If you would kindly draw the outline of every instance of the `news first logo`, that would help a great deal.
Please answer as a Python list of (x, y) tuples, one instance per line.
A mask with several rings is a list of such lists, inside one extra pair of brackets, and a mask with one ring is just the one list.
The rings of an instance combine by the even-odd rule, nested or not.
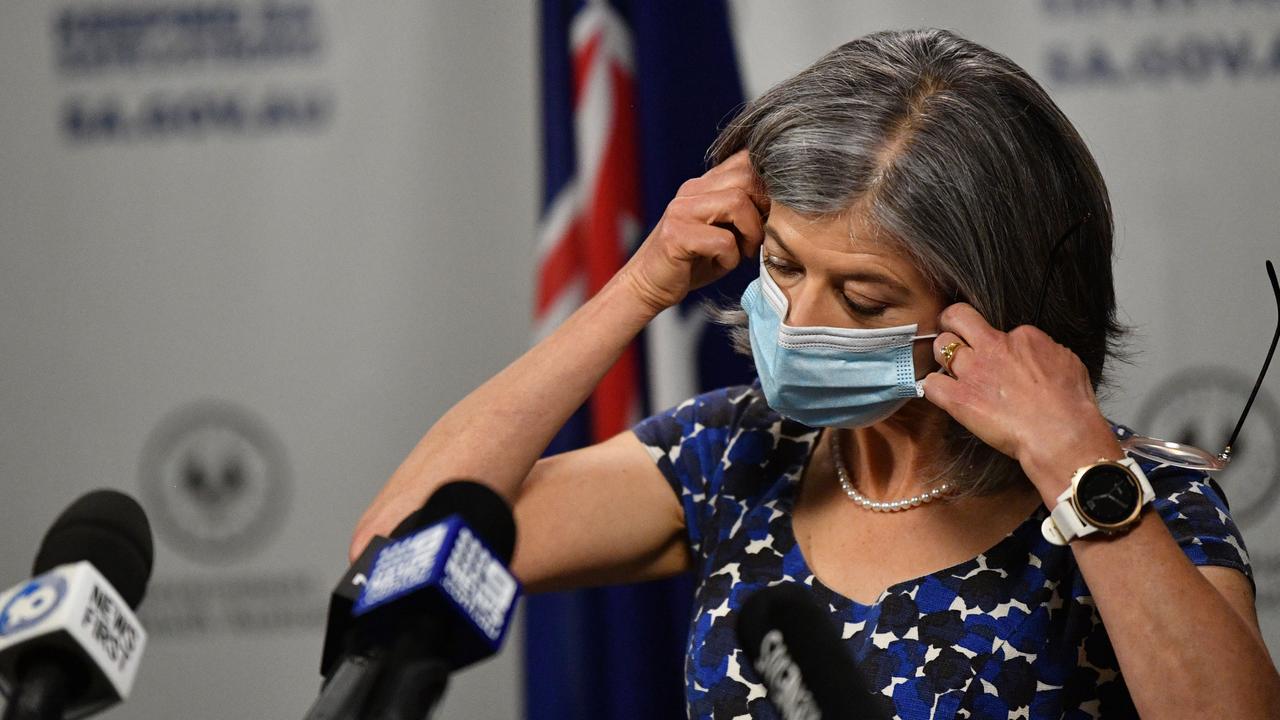
[(91, 590), (81, 621), (82, 628), (87, 629), (94, 642), (102, 649), (107, 659), (116, 664), (119, 670), (124, 670), (137, 649), (139, 642), (139, 631), (137, 627), (125, 613), (118, 602), (95, 583)]
[(63, 577), (53, 574), (48, 574), (34, 579), (14, 594), (0, 609), (0, 637), (21, 632), (38, 624), (53, 613), (58, 607), (67, 594), (67, 584)]
[[(87, 561), (60, 567), (32, 580), (15, 592), (0, 608), (0, 639), (33, 630), (36, 635), (53, 631), (69, 631), (98, 649), (100, 657), (113, 664), (118, 672), (125, 672), (143, 642), (142, 631), (119, 596), (107, 588), (100, 574)], [(70, 587), (79, 588), (74, 592), (69, 592)]]
[(74, 658), (84, 672), (74, 697), (67, 698), (66, 717), (87, 717), (129, 696), (147, 641), (147, 632), (115, 589), (89, 561), (62, 564), (42, 575), (0, 594), (0, 663), (11, 670), (14, 662), (35, 647), (53, 648)]
[(199, 401), (178, 408), (160, 422), (145, 445), (140, 464), (141, 496), (158, 534), (171, 548), (192, 560), (209, 563), (227, 563), (257, 553), (283, 522), (290, 496), (290, 474), (283, 445), (263, 420), (244, 407), (221, 401)]

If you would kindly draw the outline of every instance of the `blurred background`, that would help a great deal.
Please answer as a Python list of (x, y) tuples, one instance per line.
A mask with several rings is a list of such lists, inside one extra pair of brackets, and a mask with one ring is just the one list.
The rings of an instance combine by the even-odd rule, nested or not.
[[(1280, 4), (1273, 1), (1037, 0), (666, 3), (340, 2), (333, 0), (16, 0), (0, 5), (0, 523), (0, 587), (25, 579), (43, 531), (68, 502), (93, 487), (118, 487), (143, 501), (157, 535), (157, 565), (140, 615), (152, 635), (132, 700), (105, 718), (300, 718), (314, 697), (328, 593), (345, 567), (349, 534), (362, 509), (427, 427), (456, 400), (500, 369), (586, 297), (645, 232), (683, 178), (699, 173), (706, 144), (737, 105), (847, 40), (877, 29), (942, 26), (1010, 56), (1043, 83), (1087, 139), (1111, 188), (1118, 229), (1117, 288), (1136, 361), (1114, 368), (1104, 410), (1140, 431), (1220, 450), (1262, 362), (1275, 317), (1262, 260), (1280, 258), (1280, 141)], [(439, 717), (659, 717), (681, 712), (682, 584), (539, 599), (524, 609), (502, 654), (455, 677)], [(614, 430), (707, 386), (744, 377), (692, 304), (663, 316), (610, 381), (617, 392), (585, 409), (558, 443), (564, 448)], [(1263, 630), (1274, 652), (1280, 644), (1280, 411), (1273, 370), (1221, 482), (1253, 556)], [(706, 296), (733, 297), (745, 279), (740, 273)], [(658, 638), (609, 636), (623, 620)], [(586, 227), (573, 221), (594, 206), (612, 219)]]

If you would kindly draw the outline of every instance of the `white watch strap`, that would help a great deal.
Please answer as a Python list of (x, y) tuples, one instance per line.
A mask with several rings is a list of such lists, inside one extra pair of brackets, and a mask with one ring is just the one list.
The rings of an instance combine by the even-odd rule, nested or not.
[[(1061, 544), (1065, 545), (1075, 538), (1086, 536), (1097, 531), (1096, 527), (1086, 522), (1080, 517), (1071, 501), (1074, 488), (1070, 488), (1057, 498), (1057, 502), (1048, 520), (1053, 523), (1061, 540)], [(1050, 542), (1054, 542), (1055, 538), (1050, 538)]]
[[(1072, 478), (1071, 485), (1059, 496), (1050, 516), (1045, 518), (1042, 524), (1042, 534), (1050, 542), (1057, 545), (1065, 545), (1075, 538), (1086, 536), (1098, 531), (1097, 527), (1088, 522), (1078, 514), (1071, 500), (1074, 493), (1077, 481), (1086, 468), (1080, 468)], [(1144, 506), (1154, 498), (1154, 491), (1139, 464), (1132, 458), (1126, 457), (1120, 460), (1114, 461), (1129, 469), (1137, 480), (1140, 488), (1141, 496), (1139, 507)]]
[(1131, 470), (1138, 481), (1142, 495), (1140, 502), (1140, 507), (1154, 500), (1155, 493), (1139, 463), (1132, 458), (1127, 456), (1121, 460), (1117, 461)]

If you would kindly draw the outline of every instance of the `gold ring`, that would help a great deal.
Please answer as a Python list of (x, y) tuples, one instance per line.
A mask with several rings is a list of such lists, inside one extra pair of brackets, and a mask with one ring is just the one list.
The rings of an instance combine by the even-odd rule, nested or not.
[(945, 373), (954, 377), (951, 367), (952, 362), (956, 352), (960, 348), (966, 344), (961, 341), (954, 341), (941, 348), (942, 363)]

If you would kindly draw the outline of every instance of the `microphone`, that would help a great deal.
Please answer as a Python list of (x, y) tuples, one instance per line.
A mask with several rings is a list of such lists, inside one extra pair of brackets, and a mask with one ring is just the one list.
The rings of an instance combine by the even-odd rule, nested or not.
[[(325, 720), (354, 717), (370, 692), (372, 684), (384, 666), (385, 655), (380, 648), (370, 646), (363, 628), (359, 626), (351, 613), (371, 571), (374, 559), (390, 538), (375, 535), (340, 579), (331, 595), (321, 658), (320, 669), (323, 680), (320, 694), (306, 716), (306, 720)], [(436, 492), (426, 504), (406, 517), (391, 533), (391, 538), (400, 538), (424, 527), (447, 513), (441, 507)]]
[[(320, 674), (328, 681), (343, 659), (359, 651), (356, 645), (359, 639), (354, 636), (352, 610), (367, 580), (377, 553), (390, 541), (388, 537), (379, 535), (372, 538), (361, 553), (346, 571), (333, 590), (330, 600), (320, 666)], [(405, 519), (390, 535), (395, 539), (421, 528), (415, 523), (424, 509), (419, 509)]]
[[(396, 540), (404, 539), (449, 517), (461, 520), (481, 538), (488, 541), (504, 561), (510, 558), (514, 548), (515, 532), (510, 510), (498, 495), (485, 486), (471, 481), (454, 481), (441, 486), (420, 509), (408, 516), (392, 531), (390, 539), (379, 535), (372, 539), (341, 579), (332, 594), (321, 662), (321, 673), (325, 679), (321, 694), (306, 716), (307, 720), (355, 717), (385, 667), (392, 666), (390, 678), (382, 678), (380, 695), (400, 696), (387, 688), (397, 683), (423, 688), (423, 683), (434, 682), (442, 694), (449, 670), (464, 663), (465, 652), (456, 652), (456, 645), (449, 650), (455, 660), (445, 664), (443, 673), (426, 672), (435, 677), (408, 678), (414, 672), (424, 672), (420, 661), (416, 671), (405, 669), (413, 648), (406, 646), (420, 641), (395, 640), (405, 634), (405, 626), (423, 623), (421, 618), (403, 618), (400, 614), (420, 612), (406, 603), (374, 612), (353, 613), (374, 571), (375, 560), (383, 549)], [(496, 646), (487, 653), (475, 655), (477, 660), (496, 650)], [(475, 647), (463, 641), (462, 649)]]
[(320, 664), (322, 678), (321, 693), (306, 716), (307, 720), (331, 720), (341, 718), (353, 718), (367, 696), (373, 681), (382, 668), (382, 654), (368, 647), (355, 626), (352, 609), (364, 585), (378, 551), (390, 541), (387, 537), (375, 536), (343, 575), (331, 595)]
[(772, 586), (753, 593), (743, 605), (737, 620), (737, 636), (751, 664), (768, 689), (767, 697), (786, 720), (805, 720), (891, 717), (880, 699), (867, 689), (832, 620), (803, 586), (793, 583)]
[[(329, 679), (343, 657), (358, 652), (359, 638), (354, 635), (353, 609), (367, 581), (378, 552), (390, 542), (389, 537), (374, 536), (340, 579), (331, 595), (320, 667), (321, 675)], [(467, 481), (454, 481), (438, 489), (423, 506), (406, 517), (390, 534), (391, 539), (402, 538), (456, 512), (467, 518), (470, 523), (481, 527), (483, 535), (504, 538), (500, 529), (486, 527), (488, 512), (477, 512), (473, 495), (484, 495), (486, 490), (477, 490), (473, 487), (480, 484)], [(510, 540), (501, 540), (513, 547), (515, 534), (512, 530)], [(506, 549), (505, 556), (510, 558), (511, 550)]]
[(368, 631), (374, 645), (386, 650), (388, 671), (381, 676), (364, 717), (373, 720), (397, 720), (426, 717), (443, 694), (450, 673), (497, 653), (507, 633), (521, 586), (507, 568), (515, 545), (515, 522), (507, 503), (490, 488), (474, 481), (455, 481), (440, 487), (422, 511), (427, 520), (445, 516), (429, 526), (387, 544), (377, 554), (369, 578), (352, 611)]
[(112, 490), (95, 490), (76, 500), (57, 518), (44, 537), (32, 567), (34, 577), (0, 594), (0, 692), (8, 698), (5, 720), (47, 720), (85, 717), (125, 700), (130, 693), (146, 642), (146, 633), (133, 611), (143, 598), (155, 557), (150, 526), (143, 509), (128, 495)]

